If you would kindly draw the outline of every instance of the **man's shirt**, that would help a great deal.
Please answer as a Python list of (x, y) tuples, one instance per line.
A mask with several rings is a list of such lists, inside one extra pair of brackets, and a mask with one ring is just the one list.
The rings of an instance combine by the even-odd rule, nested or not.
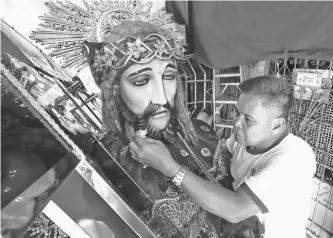
[(310, 199), (312, 188), (312, 179), (316, 169), (316, 162), (315, 155), (309, 145), (300, 138), (288, 133), (278, 144), (266, 151), (260, 154), (254, 154), (249, 152), (246, 147), (235, 141), (234, 134), (227, 141), (227, 148), (233, 155), (231, 163), (230, 171), (233, 178), (233, 187), (236, 191), (240, 186), (249, 195), (262, 211), (257, 217), (264, 227), (264, 233), (261, 237), (270, 238), (282, 238), (280, 237), (302, 238), (306, 237), (306, 225), (309, 213), (310, 203)]

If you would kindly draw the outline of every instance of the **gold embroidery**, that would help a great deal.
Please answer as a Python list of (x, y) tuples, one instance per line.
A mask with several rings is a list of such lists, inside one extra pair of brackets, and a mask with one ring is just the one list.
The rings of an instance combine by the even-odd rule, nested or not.
[(213, 157), (213, 166), (209, 171), (209, 172), (214, 174), (215, 172), (215, 177), (218, 181), (222, 179), (230, 174), (230, 167), (231, 163), (232, 155), (228, 150), (224, 141), (220, 140), (216, 149), (215, 153)]
[(188, 156), (190, 154), (184, 150), (180, 150), (181, 155), (184, 156)]
[(209, 131), (209, 128), (206, 126), (203, 125), (199, 127), (204, 131)]
[(38, 217), (34, 222), (30, 228), (29, 228), (27, 233), (30, 237), (47, 238), (69, 238), (69, 236), (51, 220), (46, 216), (42, 213)]
[(152, 210), (152, 218), (148, 221), (148, 225), (154, 229), (160, 236), (165, 237), (171, 237), (177, 234), (177, 231), (182, 233), (184, 237), (192, 238), (196, 238), (199, 236), (200, 232), (204, 232), (209, 238), (218, 238), (217, 233), (215, 229), (211, 224), (206, 217), (206, 212), (202, 209), (188, 196), (184, 192), (178, 193), (171, 191), (173, 189), (168, 188), (167, 193), (168, 197), (156, 200)]
[(210, 156), (211, 154), (212, 153), (208, 150), (210, 149), (204, 148), (201, 150), (201, 154), (206, 157), (206, 156)]

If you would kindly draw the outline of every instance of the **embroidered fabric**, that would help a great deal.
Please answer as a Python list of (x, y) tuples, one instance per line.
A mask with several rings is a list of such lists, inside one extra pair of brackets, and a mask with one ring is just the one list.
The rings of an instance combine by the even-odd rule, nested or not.
[[(218, 226), (214, 227), (213, 224), (217, 223), (218, 218), (207, 217), (206, 211), (202, 210), (191, 198), (181, 191), (176, 191), (167, 185), (167, 178), (157, 171), (151, 168), (143, 169), (142, 164), (132, 159), (125, 142), (123, 141), (117, 141), (105, 145), (111, 152), (128, 173), (139, 185), (145, 192), (148, 196), (144, 196), (142, 191), (137, 190), (131, 185), (126, 177), (110, 162), (109, 158), (100, 158), (100, 163), (105, 173), (109, 179), (115, 183), (134, 210), (139, 214), (141, 219), (151, 228), (153, 232), (161, 237), (174, 237), (213, 238), (218, 237)], [(205, 148), (212, 152), (215, 148), (218, 141), (213, 131), (204, 131), (200, 129), (201, 122), (192, 121), (199, 138), (197, 146), (192, 148), (207, 169), (211, 168), (213, 164), (213, 153), (205, 157), (201, 155), (200, 151)], [(174, 158), (181, 164), (188, 166), (192, 171), (200, 176), (205, 177), (198, 166), (188, 153), (184, 145), (179, 141), (173, 144), (167, 144), (168, 149)], [(147, 197), (154, 201), (152, 203), (148, 202)], [(184, 152), (188, 155), (183, 157)]]
[[(146, 221), (149, 226), (156, 230), (159, 235), (163, 237), (172, 237), (176, 235), (178, 231), (181, 231), (184, 237), (193, 238), (201, 237), (212, 238), (218, 238), (217, 233), (214, 227), (206, 216), (206, 211), (202, 209), (189, 197), (182, 191), (178, 193), (169, 188), (166, 193), (169, 196), (155, 200), (152, 210), (150, 214), (150, 218)], [(143, 219), (149, 217), (149, 212), (145, 211), (141, 216)], [(165, 219), (158, 214), (164, 214), (167, 219)]]
[(45, 215), (46, 214), (41, 213), (30, 228), (29, 228), (27, 234), (26, 232), (25, 238), (71, 238), (60, 228), (49, 218)]
[(217, 180), (221, 180), (226, 177), (230, 175), (230, 167), (231, 163), (232, 155), (228, 150), (226, 147), (225, 142), (221, 140), (219, 140), (215, 153), (213, 157), (213, 166), (209, 171), (210, 173), (214, 173)]

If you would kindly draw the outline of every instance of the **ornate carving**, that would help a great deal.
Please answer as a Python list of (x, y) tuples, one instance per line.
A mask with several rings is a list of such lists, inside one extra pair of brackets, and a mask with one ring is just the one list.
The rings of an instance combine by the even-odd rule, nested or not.
[(7, 54), (5, 52), (1, 52), (1, 62), (5, 67), (5, 68), (9, 70), (9, 71), (16, 79), (21, 80), (23, 73), (22, 71), (26, 71), (27, 69), (26, 67), (18, 68), (15, 65), (12, 61), (11, 57)]
[[(45, 22), (39, 24), (42, 28), (32, 32), (31, 39), (46, 46), (47, 49), (51, 50), (50, 56), (53, 57), (61, 58), (61, 66), (64, 68), (71, 67), (82, 68), (87, 65), (87, 60), (84, 52), (83, 43), (86, 40), (92, 42), (101, 42), (104, 37), (108, 36), (110, 30), (114, 26), (125, 20), (139, 20), (155, 24), (161, 26), (169, 32), (176, 32), (176, 24), (172, 20), (172, 15), (167, 13), (163, 8), (151, 15), (152, 2), (144, 2), (140, 0), (122, 0), (118, 1), (102, 0), (99, 1), (95, 0), (90, 1), (82, 0), (85, 6), (85, 9), (69, 1), (64, 2), (60, 1), (55, 2), (51, 1), (45, 3), (50, 9), (49, 13), (39, 18)], [(184, 39), (184, 37), (178, 35), (180, 38)]]

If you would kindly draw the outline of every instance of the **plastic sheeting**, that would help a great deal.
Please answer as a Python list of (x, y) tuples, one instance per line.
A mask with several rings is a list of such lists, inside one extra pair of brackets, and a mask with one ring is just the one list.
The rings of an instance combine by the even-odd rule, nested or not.
[(192, 25), (188, 26), (193, 30), (193, 50), (199, 62), (207, 66), (218, 69), (241, 65), (248, 64), (261, 60), (278, 58), (283, 57), (284, 52), (288, 49), (288, 55), (303, 58), (307, 58), (325, 60), (333, 60), (333, 2), (323, 2), (319, 1), (309, 2), (287, 2), (283, 1), (269, 2), (206, 1), (180, 2), (175, 1), (172, 7), (177, 9), (181, 17)]

